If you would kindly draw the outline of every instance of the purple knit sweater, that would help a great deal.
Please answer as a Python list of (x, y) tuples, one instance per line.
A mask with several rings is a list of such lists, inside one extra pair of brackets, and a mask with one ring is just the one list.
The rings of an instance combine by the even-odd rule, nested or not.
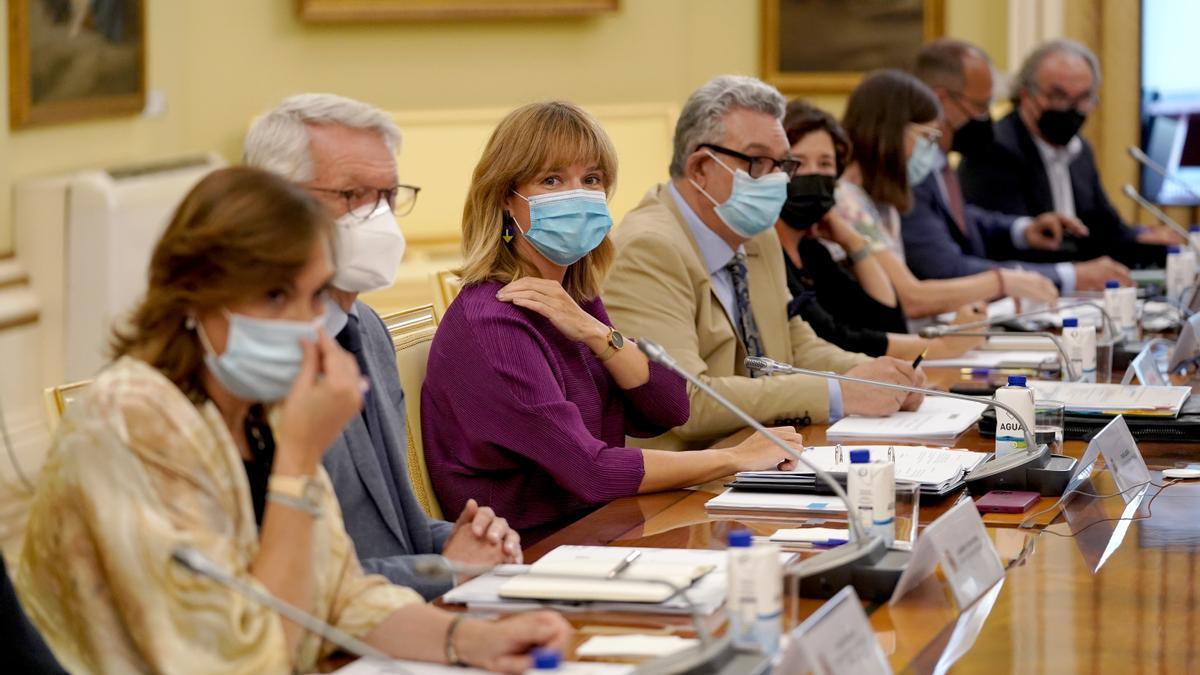
[[(493, 281), (464, 288), (448, 310), (432, 342), (422, 395), (421, 418), (425, 455), (435, 493), (447, 518), (456, 519), (469, 497), (491, 507), (514, 527), (529, 544), (610, 500), (636, 494), (645, 472), (640, 449), (624, 447), (626, 435), (644, 437), (656, 436), (688, 420), (689, 406), (684, 380), (652, 363), (649, 383), (623, 392), (586, 345), (568, 340), (546, 318), (495, 298), (502, 284)], [(612, 325), (599, 298), (582, 303), (583, 309), (607, 325)]]

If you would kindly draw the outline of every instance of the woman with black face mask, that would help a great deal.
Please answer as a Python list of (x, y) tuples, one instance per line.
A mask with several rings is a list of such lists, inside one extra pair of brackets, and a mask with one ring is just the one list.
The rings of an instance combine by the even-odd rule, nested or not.
[[(979, 344), (976, 338), (945, 338), (929, 339), (907, 334), (907, 322), (898, 297), (882, 265), (878, 262), (870, 242), (835, 210), (835, 185), (849, 153), (849, 142), (844, 131), (829, 114), (797, 99), (788, 106), (784, 121), (793, 156), (800, 162), (799, 172), (789, 183), (788, 197), (775, 228), (781, 240), (793, 300), (788, 311), (805, 319), (822, 338), (845, 349), (876, 356), (886, 355), (909, 360), (927, 351), (928, 358), (944, 358), (958, 355)], [(845, 259), (836, 262), (832, 249)]]

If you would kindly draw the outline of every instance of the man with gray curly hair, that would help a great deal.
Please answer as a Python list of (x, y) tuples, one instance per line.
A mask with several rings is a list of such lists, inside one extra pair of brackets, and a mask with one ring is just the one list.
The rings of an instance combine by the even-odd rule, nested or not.
[(1125, 223), (1106, 195), (1090, 143), (1079, 132), (1091, 112), (1098, 106), (1101, 75), (1098, 58), (1084, 45), (1073, 40), (1055, 39), (1038, 46), (1024, 60), (1013, 84), (1013, 111), (994, 125), (994, 140), (988, 148), (965, 156), (959, 168), (963, 194), (969, 203), (987, 209), (1024, 217), (1052, 211), (1079, 219), (1089, 230), (1087, 236), (1064, 240), (1059, 251), (1042, 259), (1054, 261), (1082, 261), (1108, 256), (1130, 267), (1163, 264), (1166, 244), (1174, 238), (1164, 227), (1141, 232)]
[[(746, 356), (764, 356), (799, 366), (906, 384), (920, 384), (924, 376), (906, 363), (885, 357), (874, 359), (845, 351), (818, 338), (801, 318), (788, 319), (789, 294), (775, 224), (786, 199), (790, 179), (798, 169), (781, 123), (786, 101), (775, 88), (753, 77), (726, 75), (715, 78), (694, 92), (684, 105), (675, 130), (669, 182), (653, 187), (612, 235), (619, 254), (604, 288), (604, 299), (613, 323), (631, 335), (648, 337), (662, 344), (683, 367), (699, 376), (762, 422), (783, 426), (802, 426), (852, 413), (883, 415), (917, 406), (921, 399), (887, 390), (796, 375), (757, 377), (743, 366)], [(672, 449), (701, 448), (743, 426), (735, 416), (699, 392), (689, 391), (692, 413), (688, 423), (643, 445)]]
[(428, 517), (417, 500), (407, 469), (408, 432), (405, 415), (405, 397), (397, 373), (394, 348), (385, 324), (369, 306), (357, 299), (358, 294), (392, 285), (405, 247), (396, 217), (411, 211), (419, 188), (398, 182), (397, 156), (402, 134), (388, 114), (365, 103), (332, 94), (316, 93), (291, 96), (254, 122), (243, 144), (244, 163), (280, 174), (305, 187), (336, 220), (335, 270), (326, 304), (326, 328), (356, 358), (361, 372), (369, 381), (361, 415), (353, 419), (322, 459), (333, 484), (346, 524), (363, 568), (433, 599), (451, 588), (450, 575), (429, 577), (419, 573), (423, 557), (439, 555), (459, 563), (490, 564), (521, 561), (520, 536), (489, 508), (471, 500), (455, 524)]

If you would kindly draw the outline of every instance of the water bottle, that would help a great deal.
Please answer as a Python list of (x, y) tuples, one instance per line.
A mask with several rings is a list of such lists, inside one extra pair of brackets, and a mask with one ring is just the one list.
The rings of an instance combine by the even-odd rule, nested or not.
[(1170, 245), (1168, 249), (1166, 260), (1166, 292), (1169, 299), (1174, 300), (1181, 300), (1192, 284), (1191, 256), (1178, 245)]
[(849, 452), (850, 466), (847, 473), (847, 495), (850, 501), (849, 507), (850, 517), (856, 517), (867, 534), (881, 537), (887, 545), (891, 546), (895, 538), (895, 493), (894, 464), (889, 461), (871, 461), (869, 449), (856, 449)]
[(1112, 338), (1118, 343), (1138, 340), (1138, 329), (1136, 313), (1137, 289), (1132, 287), (1123, 288), (1117, 280), (1108, 280), (1105, 285), (1104, 302), (1105, 309), (1116, 325), (1121, 334)]
[(1008, 376), (1008, 384), (997, 389), (994, 395), (994, 400), (1004, 403), (1018, 412), (1025, 425), (1024, 427), (1011, 413), (999, 407), (995, 409), (997, 421), (995, 443), (995, 455), (999, 457), (1016, 452), (1024, 452), (1028, 447), (1024, 432), (1025, 428), (1032, 429), (1034, 420), (1034, 396), (1032, 390), (1027, 387), (1025, 376)]
[(782, 570), (779, 545), (767, 543), (753, 544), (750, 530), (739, 529), (730, 532), (728, 540), (727, 587), (727, 609), (730, 619), (730, 634), (736, 647), (757, 650), (765, 654), (773, 654), (777, 651), (782, 631)]
[(1063, 345), (1071, 364), (1071, 370), (1079, 377), (1079, 381), (1096, 383), (1097, 356), (1096, 339), (1096, 330), (1094, 326), (1079, 326), (1077, 317), (1064, 317), (1062, 327), (1062, 337)]

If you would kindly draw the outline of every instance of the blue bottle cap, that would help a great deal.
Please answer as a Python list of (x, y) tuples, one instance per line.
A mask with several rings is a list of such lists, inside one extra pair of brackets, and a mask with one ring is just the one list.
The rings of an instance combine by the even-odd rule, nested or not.
[(1022, 387), (1026, 386), (1027, 381), (1026, 376), (1022, 375), (1009, 375), (1008, 378), (1008, 386), (1018, 386)]
[(1064, 317), (1062, 321), (1062, 328), (1071, 328), (1078, 327), (1078, 319), (1073, 317)]
[(850, 451), (849, 456), (851, 464), (870, 463), (870, 451), (867, 449), (855, 449)]
[(1105, 284), (1105, 289), (1115, 289), (1120, 287), (1120, 284), (1118, 280), (1108, 280)]
[(738, 529), (730, 532), (728, 536), (728, 546), (740, 548), (743, 547), (750, 547), (752, 542), (752, 534), (750, 530), (746, 529)]
[(560, 666), (562, 658), (562, 654), (559, 650), (546, 648), (541, 648), (533, 651), (533, 666), (535, 670), (557, 670)]
[(1200, 225), (1196, 224), (1192, 224), (1189, 229), (1189, 232), (1198, 233), (1200, 233)]
[(1168, 254), (1178, 254), (1182, 252), (1181, 246), (1177, 245), (1169, 245), (1168, 248)]

